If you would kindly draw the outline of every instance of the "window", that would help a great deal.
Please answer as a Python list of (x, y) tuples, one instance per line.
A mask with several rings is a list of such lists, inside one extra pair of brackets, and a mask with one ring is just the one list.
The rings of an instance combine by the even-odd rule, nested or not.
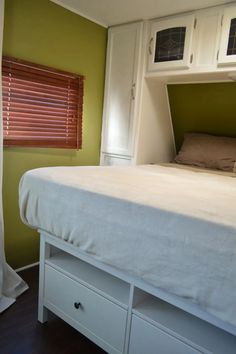
[(227, 55), (235, 55), (236, 53), (236, 18), (233, 18), (231, 21), (230, 27), (229, 38), (228, 42)]
[(24, 146), (39, 147), (72, 148), (79, 149), (82, 145), (82, 118), (83, 96), (83, 76), (73, 74), (34, 64), (25, 61), (7, 57), (3, 57), (2, 64), (3, 117), (3, 124), (4, 146)]
[(156, 43), (155, 62), (161, 62), (177, 60), (181, 60), (183, 59), (184, 51), (184, 46), (186, 31), (186, 27), (174, 27), (176, 28), (171, 28), (167, 29), (157, 32), (156, 37)]

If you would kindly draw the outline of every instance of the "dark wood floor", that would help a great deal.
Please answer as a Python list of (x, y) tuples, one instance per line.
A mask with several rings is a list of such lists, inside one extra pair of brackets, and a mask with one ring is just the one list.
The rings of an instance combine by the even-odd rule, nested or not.
[(20, 296), (15, 303), (0, 316), (0, 353), (3, 354), (104, 354), (105, 352), (60, 319), (54, 316), (46, 323), (42, 325), (37, 320), (37, 303), (38, 281), (38, 266), (24, 271), (19, 274), (28, 284), (30, 289)]

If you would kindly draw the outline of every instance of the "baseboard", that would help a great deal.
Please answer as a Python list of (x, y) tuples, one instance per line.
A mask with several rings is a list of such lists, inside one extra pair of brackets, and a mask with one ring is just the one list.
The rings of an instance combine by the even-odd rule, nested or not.
[(39, 262), (35, 262), (35, 263), (30, 264), (14, 270), (16, 271), (17, 272), (18, 272), (31, 268), (39, 265)]

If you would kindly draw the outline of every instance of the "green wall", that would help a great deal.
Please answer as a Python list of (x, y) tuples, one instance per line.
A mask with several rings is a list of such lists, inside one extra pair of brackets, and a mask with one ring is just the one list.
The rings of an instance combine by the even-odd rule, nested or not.
[(205, 84), (193, 84), (171, 85), (168, 86), (169, 99), (177, 150), (178, 151), (183, 140), (183, 136), (185, 132), (205, 132), (218, 135), (236, 136), (236, 83), (209, 83)]
[(39, 238), (36, 231), (30, 229), (21, 222), (18, 209), (18, 186), (20, 178), (25, 171), (42, 166), (69, 165), (93, 165), (98, 164), (99, 158), (101, 127), (106, 45), (107, 33), (106, 29), (71, 12), (47, 0), (5, 0), (5, 13), (3, 54), (68, 71), (85, 75), (85, 85), (83, 127), (83, 147), (80, 151), (60, 149), (4, 148), (4, 158), (3, 195), (5, 226), (5, 245), (7, 261), (12, 267), (17, 268), (37, 261)]

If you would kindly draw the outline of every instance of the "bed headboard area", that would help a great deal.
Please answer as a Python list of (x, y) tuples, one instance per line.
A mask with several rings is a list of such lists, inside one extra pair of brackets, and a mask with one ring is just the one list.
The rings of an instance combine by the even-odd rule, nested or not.
[(212, 83), (190, 84), (180, 84), (168, 85), (168, 92), (175, 139), (177, 152), (179, 150), (183, 141), (184, 133), (189, 132), (203, 132), (216, 135), (220, 135), (236, 137), (236, 83), (234, 83)]

